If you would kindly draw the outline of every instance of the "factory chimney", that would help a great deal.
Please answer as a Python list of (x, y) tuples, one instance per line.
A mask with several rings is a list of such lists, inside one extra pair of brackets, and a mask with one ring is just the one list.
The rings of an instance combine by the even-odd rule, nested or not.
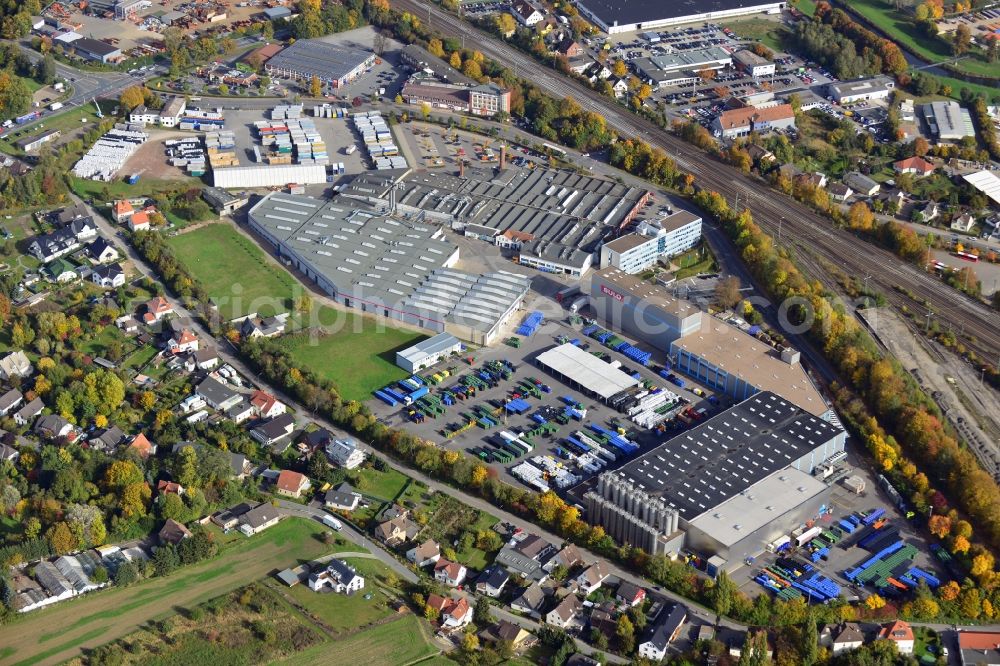
[(464, 159), (460, 158), (459, 159), (459, 174), (458, 174), (460, 178), (464, 178)]
[(500, 145), (499, 171), (503, 171), (506, 167), (506, 143)]

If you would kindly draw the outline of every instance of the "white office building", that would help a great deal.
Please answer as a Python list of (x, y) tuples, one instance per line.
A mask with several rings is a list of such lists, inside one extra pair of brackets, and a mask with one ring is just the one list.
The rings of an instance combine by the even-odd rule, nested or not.
[(330, 461), (346, 469), (354, 469), (363, 463), (365, 459), (365, 453), (359, 449), (356, 441), (349, 439), (333, 439), (327, 445), (325, 451)]
[(629, 274), (639, 273), (653, 265), (659, 260), (674, 256), (692, 248), (698, 243), (701, 237), (702, 217), (683, 210), (663, 218), (658, 224), (647, 222), (640, 223), (637, 231), (604, 244), (601, 249), (601, 268), (613, 267)]

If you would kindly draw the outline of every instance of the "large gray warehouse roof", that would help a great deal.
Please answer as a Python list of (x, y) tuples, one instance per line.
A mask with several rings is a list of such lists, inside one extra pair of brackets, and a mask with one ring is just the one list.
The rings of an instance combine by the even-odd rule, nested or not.
[(593, 355), (570, 343), (566, 343), (544, 352), (537, 357), (538, 362), (549, 369), (570, 379), (605, 400), (624, 390), (637, 386), (639, 382), (630, 376)]
[(446, 333), (442, 333), (426, 339), (402, 351), (397, 354), (415, 364), (420, 362), (426, 358), (452, 348), (461, 343), (454, 335)]
[(298, 40), (267, 61), (267, 67), (292, 71), (305, 76), (316, 75), (326, 80), (342, 79), (364, 63), (373, 54), (362, 50), (312, 39)]
[(250, 210), (249, 219), (264, 233), (296, 254), (316, 272), (335, 285), (338, 292), (380, 302), (390, 307), (404, 300), (435, 270), (445, 265), (457, 251), (456, 246), (444, 239), (440, 226), (389, 217), (356, 202), (324, 201), (303, 196), (271, 193)]
[(761, 392), (690, 430), (673, 438), (623, 466), (616, 472), (634, 483), (651, 496), (660, 498), (676, 508), (684, 520), (691, 520), (752, 486), (838, 436), (843, 431), (833, 425), (802, 410), (774, 393)]
[(660, 20), (721, 12), (736, 9), (764, 6), (773, 3), (767, 2), (755, 2), (751, 0), (683, 0), (666, 2), (662, 0), (579, 0), (578, 4), (583, 5), (608, 25), (618, 24), (622, 25), (648, 23)]
[(436, 312), (443, 321), (465, 325), (483, 332), (491, 330), (502, 317), (525, 296), (530, 287), (530, 278), (506, 272), (474, 275), (455, 270), (443, 268), (435, 271), (428, 278), (406, 301), (407, 306), (433, 316)]

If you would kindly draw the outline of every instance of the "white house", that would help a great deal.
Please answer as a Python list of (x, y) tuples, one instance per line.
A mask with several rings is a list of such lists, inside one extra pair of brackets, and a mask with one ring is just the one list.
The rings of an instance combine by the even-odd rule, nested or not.
[(546, 614), (545, 619), (546, 623), (559, 627), (564, 628), (568, 627), (576, 618), (582, 609), (582, 605), (579, 599), (575, 595), (569, 594), (560, 603), (560, 604)]
[(434, 564), (434, 579), (451, 587), (457, 587), (462, 584), (467, 575), (467, 570), (464, 565), (441, 558)]
[(427, 541), (410, 549), (407, 553), (407, 560), (421, 568), (429, 564), (436, 563), (440, 558), (440, 546), (436, 541), (429, 539)]
[(250, 401), (256, 415), (260, 418), (273, 418), (287, 412), (287, 407), (273, 396), (263, 391), (257, 390), (251, 394)]
[(18, 350), (9, 353), (0, 360), (0, 379), (9, 380), (13, 377), (26, 377), (31, 375), (33, 371), (30, 361), (22, 350)]
[(351, 439), (333, 439), (327, 445), (325, 450), (330, 461), (346, 469), (353, 469), (357, 467), (365, 460), (365, 453), (359, 449), (356, 441)]
[(120, 266), (115, 264), (104, 266), (98, 266), (94, 268), (91, 274), (91, 278), (94, 283), (103, 288), (116, 288), (124, 285), (126, 280), (124, 272)]
[(539, 23), (544, 20), (544, 15), (530, 3), (524, 0), (518, 0), (513, 4), (511, 12), (518, 21), (518, 22), (527, 27), (531, 27)]
[(575, 581), (581, 591), (588, 595), (600, 588), (604, 581), (608, 578), (609, 574), (605, 565), (602, 561), (598, 561), (579, 574)]
[(344, 594), (351, 594), (364, 588), (365, 582), (364, 577), (358, 574), (355, 569), (342, 560), (338, 559), (332, 559), (323, 570), (309, 575), (308, 584), (311, 590), (316, 591), (327, 587), (337, 593)]
[(833, 655), (837, 655), (847, 651), (859, 648), (864, 642), (864, 635), (859, 625), (852, 622), (846, 622), (835, 630), (832, 642), (832, 651)]

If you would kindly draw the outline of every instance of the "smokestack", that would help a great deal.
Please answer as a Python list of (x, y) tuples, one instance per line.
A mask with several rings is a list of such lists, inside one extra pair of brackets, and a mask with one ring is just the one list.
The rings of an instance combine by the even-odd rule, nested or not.
[(464, 159), (460, 158), (459, 161), (459, 177), (462, 178), (464, 177)]
[(501, 144), (500, 149), (499, 168), (501, 171), (505, 169), (506, 165), (506, 144)]

